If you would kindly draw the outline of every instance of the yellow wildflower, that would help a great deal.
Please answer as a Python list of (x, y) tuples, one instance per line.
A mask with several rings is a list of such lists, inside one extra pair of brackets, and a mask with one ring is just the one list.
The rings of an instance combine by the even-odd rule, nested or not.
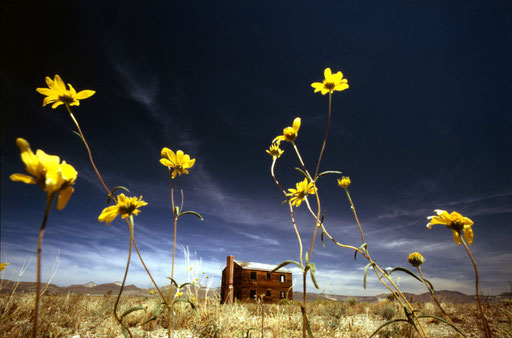
[(348, 81), (347, 79), (343, 79), (343, 75), (341, 71), (339, 71), (333, 75), (330, 68), (325, 68), (324, 73), (325, 79), (321, 82), (315, 82), (310, 85), (315, 89), (315, 93), (320, 91), (324, 95), (328, 93), (332, 94), (335, 91), (342, 91), (349, 88)]
[(449, 229), (453, 230), (454, 241), (460, 246), (461, 240), (460, 236), (463, 231), (464, 236), (468, 243), (468, 244), (472, 244), (474, 235), (473, 233), (472, 226), (474, 224), (472, 220), (454, 211), (450, 215), (446, 210), (435, 210), (438, 216), (430, 216), (427, 218), (431, 221), (426, 225), (431, 230), (431, 226), (437, 224), (442, 224), (446, 225)]
[(58, 193), (57, 209), (62, 210), (67, 203), (71, 195), (74, 191), (73, 185), (77, 177), (77, 172), (73, 167), (64, 161), (61, 164), (58, 156), (49, 155), (41, 150), (37, 150), (35, 155), (32, 151), (28, 142), (22, 138), (17, 138), (16, 142), (21, 152), (21, 158), (26, 166), (25, 170), (32, 176), (21, 174), (11, 174), (10, 179), (14, 181), (20, 181), (29, 184), (38, 184), (48, 194)]
[(164, 147), (161, 152), (161, 156), (160, 163), (170, 168), (173, 168), (172, 176), (173, 180), (179, 173), (180, 177), (183, 173), (189, 174), (188, 170), (195, 164), (195, 159), (191, 159), (189, 155), (185, 155), (183, 151), (179, 150), (175, 153), (170, 149), (166, 147)]
[(63, 104), (73, 106), (79, 106), (79, 100), (88, 98), (95, 94), (95, 91), (91, 90), (83, 90), (77, 93), (75, 89), (68, 83), (69, 89), (66, 89), (66, 85), (59, 75), (55, 75), (53, 81), (50, 77), (46, 77), (46, 82), (49, 88), (37, 88), (36, 91), (46, 96), (43, 101), (43, 107), (48, 104), (53, 103), (52, 108), (56, 109), (55, 108)]
[(142, 200), (142, 195), (138, 199), (135, 197), (127, 197), (122, 193), (117, 196), (117, 204), (113, 206), (110, 206), (104, 209), (98, 218), (98, 222), (105, 222), (107, 226), (119, 215), (124, 219), (132, 215), (136, 215), (140, 212), (139, 208), (148, 204)]
[(153, 295), (154, 293), (153, 289), (152, 291), (151, 289), (150, 294)]
[(337, 180), (338, 184), (341, 188), (347, 189), (351, 183), (351, 181), (349, 177), (347, 176), (342, 176), (342, 178)]
[(284, 150), (280, 149), (278, 141), (274, 143), (272, 143), (272, 144), (268, 150), (265, 151), (269, 154), (275, 159), (279, 158), (284, 152)]
[(178, 292), (176, 295), (176, 297), (179, 297), (183, 295), (183, 292)]
[(3, 271), (5, 268), (9, 263), (0, 263), (0, 271)]
[(421, 265), (425, 262), (425, 258), (418, 252), (412, 252), (408, 257), (408, 261), (411, 265), (415, 267), (419, 267)]
[(306, 177), (303, 181), (296, 183), (296, 189), (290, 188), (287, 190), (290, 192), (285, 195), (291, 197), (290, 202), (297, 207), (304, 201), (308, 194), (315, 194), (317, 190), (313, 182), (309, 182)]
[(283, 135), (277, 136), (273, 141), (273, 143), (277, 143), (278, 144), (282, 141), (292, 142), (297, 138), (299, 129), (301, 124), (301, 118), (297, 117), (298, 118), (295, 118), (291, 127), (287, 127), (283, 129)]

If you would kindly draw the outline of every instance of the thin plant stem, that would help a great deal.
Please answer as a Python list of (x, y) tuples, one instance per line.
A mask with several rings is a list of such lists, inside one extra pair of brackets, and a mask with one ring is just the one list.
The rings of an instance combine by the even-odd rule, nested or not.
[[(424, 276), (422, 271), (421, 266), (418, 265), (417, 268), (423, 282), (431, 295), (432, 299), (434, 300), (438, 307), (440, 309), (444, 316), (451, 325), (455, 325), (451, 319), (442, 307), (439, 301), (435, 295), (434, 291), (431, 287), (427, 282)], [(459, 337), (463, 337), (463, 335), (459, 333)]]
[[(398, 287), (393, 281), (389, 275), (373, 261), (368, 250), (365, 250), (367, 255), (363, 255), (367, 258), (374, 268), (374, 270), (378, 269), (381, 274), (386, 277), (386, 278), (396, 291), (400, 297), (411, 310), (412, 312), (414, 309), (413, 307)], [(364, 243), (364, 236), (362, 228), (358, 218), (355, 206), (350, 196), (349, 192), (347, 188), (345, 188), (346, 193), (350, 204), (351, 209), (353, 213), (357, 224), (360, 231), (361, 237), (362, 242)], [(427, 336), (423, 327), (420, 321), (416, 319), (417, 323), (421, 330), (421, 334), (419, 331), (417, 332), (425, 337)], [(399, 299), (394, 292), (392, 292), (396, 299)], [(384, 284), (380, 276), (379, 275), (379, 280)]]
[[(101, 175), (98, 170), (94, 162), (90, 148), (87, 142), (78, 122), (74, 116), (68, 104), (65, 104), (66, 108), (77, 128), (79, 132), (80, 137), (86, 148), (92, 166), (103, 187), (109, 196), (116, 202), (116, 198), (113, 196), (111, 191), (104, 182)], [(157, 290), (165, 303), (167, 303), (166, 299), (157, 285), (148, 269), (143, 260), (134, 238), (133, 239), (133, 243), (139, 258), (147, 273), (154, 285)], [(127, 225), (130, 226), (129, 222), (126, 218)]]
[(347, 197), (350, 203), (352, 212), (353, 212), (354, 216), (360, 232), (361, 238), (362, 243), (365, 243), (364, 236), (363, 232), (362, 227), (359, 221), (355, 207), (350, 195), (348, 188), (344, 188), (345, 191), (347, 195)]
[(303, 338), (306, 338), (307, 317), (307, 303), (306, 288), (306, 284), (307, 278), (305, 270), (303, 270), (303, 303), (301, 307), (301, 309), (303, 320), (302, 330), (303, 332)]
[[(128, 255), (127, 262), (123, 279), (118, 296), (117, 295), (116, 301), (114, 307), (114, 315), (116, 319), (121, 326), (125, 326), (122, 323), (122, 322), (117, 313), (117, 309), (121, 295), (123, 291), (128, 272), (129, 268), (130, 261), (131, 259), (132, 245), (134, 234), (133, 232), (134, 228), (133, 221), (133, 217), (134, 216), (130, 215), (128, 225), (129, 223), (130, 239), (129, 250)], [(130, 337), (132, 337), (131, 333), (128, 328), (129, 327), (125, 327)]]
[(317, 164), (316, 170), (315, 173), (315, 179), (317, 176), (319, 171), (320, 165), (320, 164), (326, 144), (330, 124), (331, 112), (332, 93), (330, 91), (329, 93), (329, 100), (328, 117), (324, 138), (321, 150)]
[(112, 194), (104, 182), (94, 162), (91, 151), (80, 127), (78, 122), (75, 118), (73, 114), (70, 109), (69, 104), (65, 104), (67, 110), (78, 129), (80, 136), (85, 146), (88, 153), (91, 164), (97, 175), (103, 187), (107, 192), (110, 196)]
[(302, 167), (310, 180), (313, 181), (313, 179), (307, 169), (304, 163), (297, 147), (294, 141), (290, 142), (292, 143), (294, 150), (295, 150)]
[(459, 232), (460, 237), (461, 241), (467, 252), (471, 260), (474, 267), (475, 273), (475, 284), (477, 300), (479, 308), (481, 318), (486, 337), (492, 337), (491, 331), (482, 306), (479, 293), (479, 277), (477, 265), (465, 240), (463, 234)]
[(36, 277), (36, 285), (35, 306), (34, 319), (32, 335), (34, 338), (37, 337), (38, 325), (38, 314), (40, 298), (40, 290), (41, 268), (41, 260), (42, 244), (45, 228), (50, 210), (55, 196), (55, 192), (53, 193), (48, 193), (47, 196), (45, 211), (42, 222), (38, 238), (37, 247), (37, 254)]

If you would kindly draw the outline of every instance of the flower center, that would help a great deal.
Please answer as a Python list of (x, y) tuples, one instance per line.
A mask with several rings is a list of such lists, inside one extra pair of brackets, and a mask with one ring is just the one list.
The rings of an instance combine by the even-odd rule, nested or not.
[(59, 101), (64, 102), (62, 103), (68, 104), (73, 103), (74, 99), (71, 94), (67, 93), (63, 95), (60, 95), (59, 97)]
[(324, 85), (325, 88), (331, 91), (334, 90), (335, 86), (335, 84), (331, 82), (326, 82)]
[(121, 206), (119, 209), (121, 213), (122, 214), (126, 214), (131, 215), (134, 210), (136, 209), (136, 205), (130, 204), (129, 205)]
[(450, 228), (457, 231), (463, 230), (464, 226), (465, 225), (461, 222), (456, 220), (451, 222)]

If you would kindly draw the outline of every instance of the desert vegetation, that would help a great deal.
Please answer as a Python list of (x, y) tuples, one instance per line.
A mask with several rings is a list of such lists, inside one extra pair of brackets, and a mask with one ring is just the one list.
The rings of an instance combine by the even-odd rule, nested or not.
[[(189, 304), (179, 303), (173, 307), (173, 337), (298, 337), (302, 335), (300, 306), (297, 301), (274, 304), (261, 304), (253, 302), (242, 302), (220, 305), (218, 296), (214, 295), (195, 301), (196, 311), (192, 309)], [(45, 294), (41, 297), (40, 318), (40, 331), (44, 337), (123, 337), (112, 312), (116, 299), (115, 295), (91, 296), (76, 294)], [(357, 301), (354, 297), (342, 302), (323, 300), (314, 300), (309, 303), (308, 319), (312, 330), (317, 337), (356, 337), (369, 336), (378, 326), (387, 321), (401, 317), (403, 311), (397, 302), (389, 299), (370, 303)], [(164, 310), (157, 320), (147, 322), (153, 315), (153, 311), (161, 302), (158, 296), (152, 295), (145, 296), (125, 296), (119, 306), (121, 313), (131, 308), (142, 307), (144, 311), (135, 311), (124, 317), (123, 322), (135, 337), (167, 337), (168, 316)], [(33, 294), (15, 294), (7, 305), (8, 294), (2, 294), (0, 298), (0, 308), (1, 313), (0, 330), (2, 337), (25, 337), (30, 335), (32, 327), (31, 319), (33, 314)], [(460, 304), (441, 302), (445, 310), (468, 337), (481, 337), (481, 330), (473, 324), (479, 321), (479, 311), (472, 303)], [(484, 304), (492, 332), (497, 337), (510, 337), (512, 330), (512, 301), (505, 300), (498, 302)], [(434, 319), (426, 319), (424, 325), (427, 334), (432, 337), (459, 337), (454, 331), (443, 323)], [(380, 337), (407, 337), (415, 335), (414, 328), (406, 323), (395, 323), (384, 328), (375, 336)], [(441, 312), (433, 302), (415, 302), (414, 307), (423, 312), (443, 316)]]

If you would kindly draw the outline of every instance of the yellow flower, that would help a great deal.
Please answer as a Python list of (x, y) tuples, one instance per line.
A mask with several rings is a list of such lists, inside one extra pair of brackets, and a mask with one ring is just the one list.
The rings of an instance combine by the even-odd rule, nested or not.
[(408, 257), (408, 261), (411, 265), (415, 267), (419, 267), (421, 265), (425, 262), (425, 258), (418, 252), (412, 252)]
[(185, 154), (182, 150), (178, 150), (175, 154), (170, 148), (164, 147), (161, 152), (161, 156), (160, 163), (170, 168), (173, 168), (172, 176), (173, 180), (179, 173), (180, 177), (183, 173), (189, 174), (188, 170), (195, 164), (195, 159), (190, 159), (190, 156)]
[(3, 271), (5, 268), (9, 263), (0, 263), (0, 271)]
[(273, 141), (273, 143), (277, 143), (278, 144), (282, 141), (292, 142), (297, 138), (298, 132), (301, 124), (301, 120), (298, 116), (297, 118), (295, 118), (291, 127), (287, 127), (283, 129), (283, 135), (277, 136)]
[(342, 91), (349, 88), (348, 81), (347, 79), (343, 79), (343, 75), (341, 71), (339, 71), (333, 75), (330, 68), (325, 68), (324, 73), (325, 79), (321, 82), (315, 82), (310, 85), (315, 89), (315, 93), (320, 91), (324, 95), (328, 93), (332, 94), (335, 91)]
[(463, 231), (464, 236), (468, 243), (468, 244), (472, 244), (474, 235), (472, 228), (473, 222), (472, 220), (454, 211), (450, 214), (444, 210), (435, 210), (438, 216), (430, 216), (427, 218), (431, 221), (426, 225), (431, 230), (431, 226), (437, 224), (445, 224), (448, 228), (453, 230), (454, 241), (460, 246), (461, 240), (460, 235)]
[(279, 158), (284, 152), (284, 150), (280, 149), (278, 141), (274, 143), (272, 143), (272, 144), (268, 150), (265, 151), (269, 154), (275, 159)]
[(127, 197), (122, 193), (117, 196), (117, 204), (113, 206), (108, 207), (103, 210), (98, 219), (99, 222), (106, 222), (106, 225), (110, 225), (110, 224), (119, 214), (124, 219), (132, 215), (136, 215), (140, 212), (139, 208), (148, 204), (143, 200), (141, 195), (138, 200), (136, 197)]
[(154, 293), (153, 289), (152, 291), (151, 289), (150, 294), (153, 295)]
[(301, 206), (300, 205), (305, 199), (308, 194), (315, 194), (317, 190), (313, 182), (309, 182), (306, 177), (303, 181), (296, 183), (296, 189), (290, 188), (287, 190), (290, 192), (285, 195), (291, 197), (290, 202), (297, 207)]
[(179, 297), (183, 295), (183, 292), (178, 292), (176, 295), (176, 297)]
[(53, 81), (50, 77), (46, 77), (46, 82), (49, 88), (37, 88), (36, 91), (46, 96), (43, 101), (43, 107), (48, 104), (53, 103), (52, 107), (54, 109), (60, 105), (64, 104), (72, 106), (79, 106), (79, 100), (88, 98), (95, 94), (95, 91), (91, 90), (83, 90), (77, 93), (75, 89), (68, 83), (69, 91), (66, 87), (64, 82), (59, 75), (55, 75), (54, 79)]
[(57, 208), (60, 210), (64, 208), (74, 190), (73, 185), (77, 177), (77, 172), (73, 167), (64, 161), (61, 164), (58, 156), (49, 155), (41, 150), (37, 150), (35, 155), (32, 151), (28, 142), (21, 138), (17, 138), (16, 142), (21, 152), (21, 158), (26, 166), (25, 170), (32, 176), (21, 174), (11, 174), (10, 179), (14, 181), (20, 181), (29, 184), (38, 184), (48, 194), (58, 193)]
[(349, 177), (347, 176), (342, 176), (342, 178), (337, 180), (338, 184), (341, 188), (347, 189), (351, 183), (351, 181)]

